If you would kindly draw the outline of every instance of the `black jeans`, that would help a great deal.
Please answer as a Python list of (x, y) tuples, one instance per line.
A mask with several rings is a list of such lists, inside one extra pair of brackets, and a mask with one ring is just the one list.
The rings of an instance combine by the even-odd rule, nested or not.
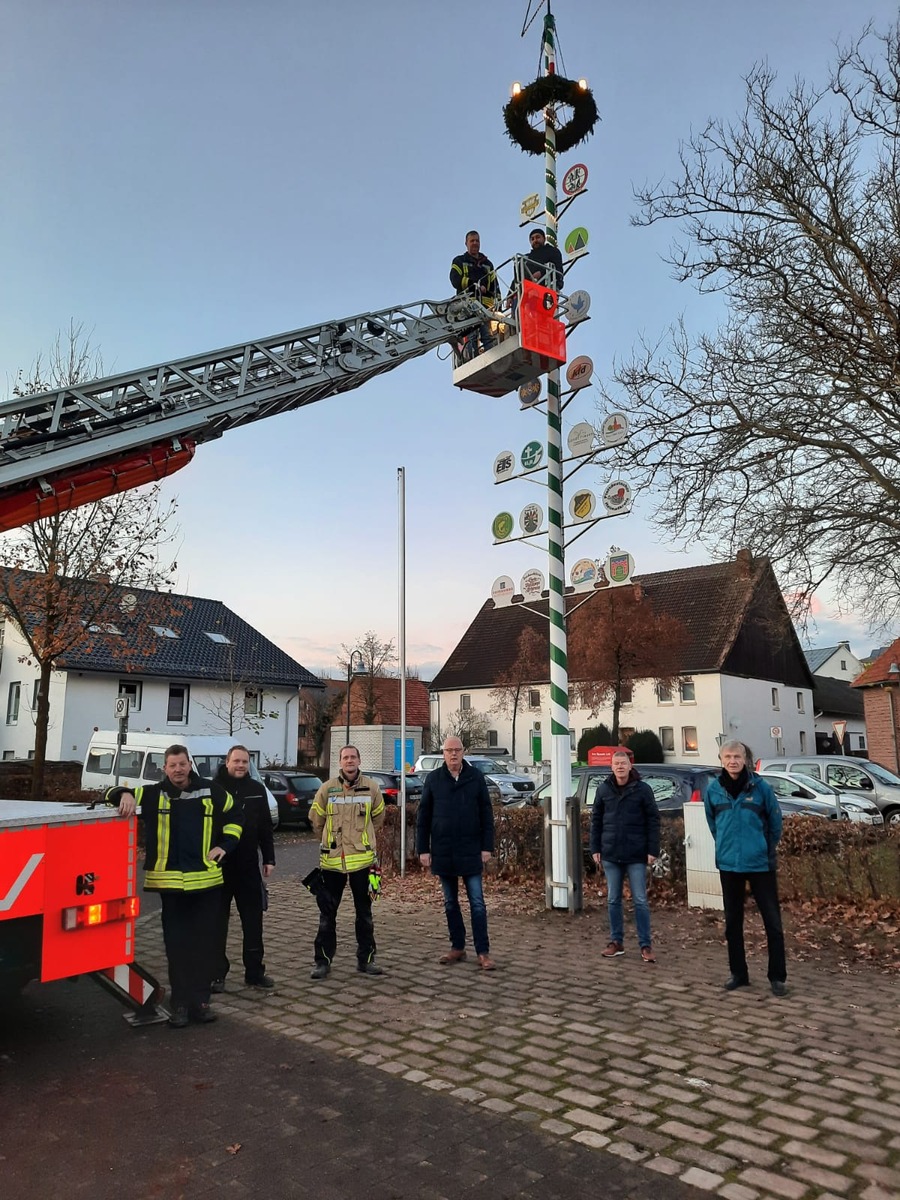
[(749, 979), (743, 936), (746, 887), (748, 883), (764, 924), (768, 949), (768, 977), (770, 981), (786, 981), (785, 943), (777, 887), (776, 871), (743, 873), (720, 871), (725, 915), (725, 930), (731, 974), (741, 980)]
[(219, 958), (218, 967), (213, 977), (224, 980), (231, 965), (226, 952), (227, 939), (232, 899), (236, 902), (242, 928), (243, 941), (242, 954), (246, 982), (257, 982), (265, 974), (263, 936), (263, 886), (258, 864), (252, 864), (237, 870), (224, 868), (224, 885), (221, 890), (221, 906), (219, 920)]
[(357, 946), (357, 960), (360, 965), (372, 961), (376, 952), (371, 900), (369, 893), (369, 869), (367, 867), (347, 874), (334, 870), (322, 870), (323, 886), (316, 896), (320, 914), (319, 925), (315, 941), (315, 961), (319, 964), (331, 964), (334, 958), (337, 943), (336, 918), (346, 882), (349, 881), (355, 908), (355, 931)]
[(167, 955), (172, 1007), (194, 1009), (209, 1002), (211, 982), (214, 970), (221, 905), (221, 887), (194, 892), (161, 891), (162, 923), (165, 948)]

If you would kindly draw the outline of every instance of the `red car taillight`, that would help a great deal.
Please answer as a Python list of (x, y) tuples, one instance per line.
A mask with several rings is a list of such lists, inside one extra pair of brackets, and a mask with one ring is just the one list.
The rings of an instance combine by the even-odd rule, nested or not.
[(400, 791), (396, 788), (385, 788), (381, 790), (385, 799), (392, 799), (395, 803)]
[(297, 806), (299, 803), (297, 796), (293, 792), (288, 792), (285, 797), (286, 803), (293, 806)]
[(701, 802), (701, 795), (699, 789), (694, 789), (691, 794), (690, 801), (692, 803), (697, 803)]

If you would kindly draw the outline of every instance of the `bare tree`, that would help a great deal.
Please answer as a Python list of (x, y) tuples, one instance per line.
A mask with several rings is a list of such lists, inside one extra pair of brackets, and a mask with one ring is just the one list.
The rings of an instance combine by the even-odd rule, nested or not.
[(447, 718), (443, 737), (459, 737), (465, 748), (475, 745), (486, 745), (490, 721), (487, 715), (471, 709), (452, 711)]
[(315, 765), (321, 765), (323, 751), (335, 719), (340, 710), (345, 698), (343, 692), (335, 692), (330, 695), (325, 691), (319, 696), (308, 699), (306, 703), (306, 722), (308, 734), (312, 740), (315, 754)]
[(371, 725), (377, 722), (377, 695), (375, 682), (376, 678), (388, 676), (388, 669), (397, 661), (394, 640), (382, 641), (374, 631), (370, 630), (352, 645), (342, 644), (343, 658), (337, 659), (342, 671), (346, 674), (351, 655), (360, 654), (366, 673), (362, 680), (356, 683), (356, 687), (362, 686), (364, 698), (363, 724)]
[(490, 692), (493, 711), (511, 718), (511, 754), (514, 759), (516, 755), (516, 730), (517, 716), (522, 700), (523, 694), (530, 685), (548, 679), (549, 669), (548, 644), (533, 628), (526, 626), (518, 636), (516, 657), (509, 668), (500, 674), (497, 685)]
[[(49, 717), (49, 684), (54, 667), (65, 659), (65, 654), (95, 634), (106, 634), (128, 615), (119, 609), (122, 587), (134, 587), (157, 592), (170, 584), (176, 564), (160, 557), (175, 536), (171, 525), (176, 502), (162, 503), (158, 486), (125, 493), (39, 521), (29, 527), (1, 535), (0, 546), (0, 610), (20, 628), (39, 672), (31, 798), (42, 797)], [(79, 326), (71, 325), (66, 335), (60, 335), (46, 362), (39, 358), (26, 379), (21, 376), (15, 388), (20, 395), (75, 383), (102, 373), (102, 367)], [(152, 647), (140, 634), (117, 640), (113, 634), (112, 652), (123, 670), (134, 670)], [(146, 631), (155, 620), (164, 625), (169, 604), (161, 594), (142, 605), (142, 628)], [(159, 611), (151, 614), (147, 605), (156, 603)]]
[(781, 91), (767, 65), (756, 66), (747, 77), (744, 109), (734, 120), (712, 119), (683, 146), (677, 179), (639, 190), (637, 225), (676, 221), (684, 234), (669, 254), (676, 278), (723, 297), (728, 313), (719, 331), (692, 336), (681, 323), (656, 344), (643, 344), (628, 363), (619, 365), (604, 399), (621, 407), (623, 388), (633, 433), (619, 460), (634, 486), (662, 492), (654, 519), (683, 545), (699, 539), (719, 557), (732, 557), (742, 546), (769, 556), (801, 613), (817, 587), (829, 580), (838, 598), (884, 626), (900, 609), (900, 31), (896, 25), (880, 36), (867, 28), (856, 42), (839, 53), (828, 83), (818, 87), (799, 80)]
[(252, 673), (240, 669), (235, 661), (235, 647), (231, 642), (222, 646), (223, 664), (220, 686), (206, 702), (197, 700), (198, 706), (210, 715), (215, 729), (234, 735), (245, 729), (257, 735), (262, 731), (265, 720), (279, 717), (278, 710), (266, 709), (264, 690)]
[(568, 649), (573, 692), (577, 700), (594, 716), (612, 704), (612, 743), (618, 740), (620, 710), (624, 695), (638, 682), (649, 679), (662, 686), (673, 686), (678, 679), (686, 638), (686, 629), (676, 618), (654, 612), (652, 601), (638, 583), (631, 587), (613, 588), (596, 593), (589, 604), (581, 607), (570, 617)]

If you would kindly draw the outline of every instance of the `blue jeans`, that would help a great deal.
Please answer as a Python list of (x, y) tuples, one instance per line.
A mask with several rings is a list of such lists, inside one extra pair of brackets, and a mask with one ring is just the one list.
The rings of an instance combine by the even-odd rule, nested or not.
[(649, 907), (646, 886), (647, 867), (646, 862), (629, 863), (625, 864), (613, 862), (603, 859), (602, 864), (607, 881), (608, 893), (608, 911), (611, 941), (623, 943), (624, 935), (622, 896), (624, 875), (627, 872), (635, 913), (635, 921), (640, 947), (652, 945)]
[[(472, 936), (476, 954), (488, 954), (489, 944), (486, 909), (483, 892), (482, 874), (475, 874), (462, 877), (469, 903), (472, 929)], [(466, 932), (458, 899), (459, 876), (441, 876), (440, 878), (449, 933), (452, 949), (461, 950), (465, 948)]]

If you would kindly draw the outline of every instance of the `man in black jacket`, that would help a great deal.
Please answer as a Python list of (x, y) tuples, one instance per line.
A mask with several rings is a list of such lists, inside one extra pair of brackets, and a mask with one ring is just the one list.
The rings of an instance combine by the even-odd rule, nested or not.
[(622, 904), (623, 878), (628, 875), (642, 960), (647, 963), (655, 962), (652, 946), (650, 916), (646, 884), (647, 867), (658, 858), (660, 846), (660, 826), (659, 811), (652, 790), (632, 767), (630, 754), (624, 749), (614, 753), (611, 762), (612, 774), (600, 785), (595, 796), (591, 815), (590, 848), (595, 863), (602, 866), (607, 880), (610, 941), (601, 956), (611, 958), (624, 954), (624, 930)]
[(444, 765), (428, 774), (417, 815), (417, 851), (422, 867), (440, 877), (451, 947), (439, 960), (450, 965), (466, 959), (466, 932), (458, 900), (458, 883), (462, 876), (469, 903), (474, 946), (481, 970), (494, 970), (495, 964), (491, 958), (482, 877), (484, 865), (492, 856), (494, 848), (494, 825), (492, 808), (484, 775), (464, 760), (462, 741), (457, 737), (446, 737), (443, 748)]
[(558, 292), (562, 291), (564, 281), (563, 260), (558, 247), (547, 244), (545, 232), (540, 229), (533, 229), (529, 235), (530, 249), (524, 265), (527, 278)]
[(275, 864), (274, 843), (268, 799), (264, 785), (250, 776), (250, 753), (243, 745), (235, 745), (228, 751), (225, 764), (217, 773), (217, 781), (232, 794), (243, 808), (243, 831), (237, 847), (228, 857), (223, 865), (224, 884), (222, 888), (216, 976), (212, 985), (212, 992), (224, 992), (226, 976), (230, 967), (226, 948), (232, 897), (236, 902), (242, 926), (245, 981), (249, 986), (265, 990), (274, 989), (274, 981), (265, 971), (263, 937), (264, 883), (260, 873), (260, 853), (262, 857), (262, 873), (266, 879), (272, 874)]
[[(468, 294), (487, 308), (493, 309), (499, 306), (500, 289), (493, 263), (480, 250), (480, 234), (472, 229), (465, 235), (466, 252), (453, 258), (450, 271), (450, 281), (457, 294)], [(489, 324), (485, 323), (468, 335), (467, 344), (472, 356), (477, 352), (478, 341), (480, 336), (482, 351), (494, 346)]]
[(240, 811), (231, 794), (215, 783), (201, 778), (192, 770), (187, 748), (179, 743), (165, 749), (163, 781), (132, 789), (121, 785), (108, 790), (106, 803), (117, 804), (120, 815), (131, 816), (140, 807), (144, 825), (145, 845), (145, 890), (160, 892), (164, 943), (168, 963), (172, 1010), (168, 1023), (175, 1028), (186, 1027), (191, 1020), (206, 1023), (216, 1019), (208, 1004), (223, 884), (222, 861), (237, 845), (241, 834)]

